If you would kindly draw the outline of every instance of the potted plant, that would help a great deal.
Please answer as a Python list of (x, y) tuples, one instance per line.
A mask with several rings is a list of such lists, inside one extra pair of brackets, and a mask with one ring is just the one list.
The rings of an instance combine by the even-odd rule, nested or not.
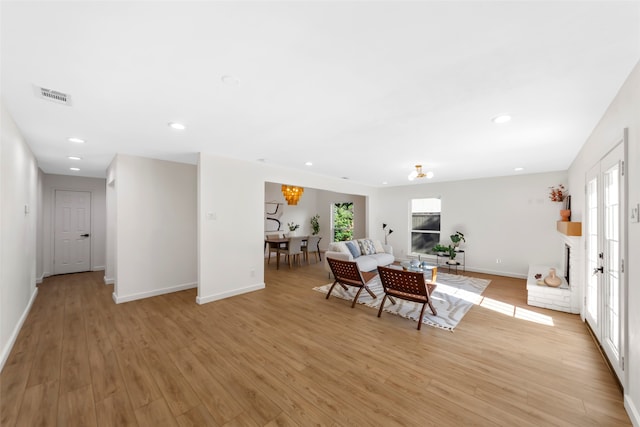
[(448, 259), (447, 264), (457, 264), (457, 260), (456, 262), (455, 259), (457, 254), (456, 249), (456, 247), (451, 245), (448, 247), (447, 255), (449, 256), (449, 261)]
[(312, 229), (312, 235), (314, 235), (314, 236), (318, 234), (320, 230), (319, 219), (319, 214), (316, 214), (316, 215), (312, 217), (310, 221)]
[(443, 256), (449, 252), (449, 248), (450, 247), (439, 244), (436, 244), (432, 249), (432, 251), (440, 256)]
[(567, 193), (565, 188), (561, 183), (556, 187), (554, 186), (550, 187), (550, 192), (549, 197), (552, 202), (564, 202), (563, 207), (560, 211), (561, 219), (563, 221), (569, 221), (571, 213), (570, 209), (570, 197)]
[(450, 238), (453, 244), (454, 248), (457, 248), (460, 244), (462, 242), (466, 242), (466, 240), (463, 233), (456, 231), (455, 234), (450, 235)]
[(290, 232), (288, 234), (289, 237), (292, 237), (297, 235), (296, 229), (297, 230), (300, 226), (300, 225), (293, 222), (291, 222), (287, 224), (288, 227)]

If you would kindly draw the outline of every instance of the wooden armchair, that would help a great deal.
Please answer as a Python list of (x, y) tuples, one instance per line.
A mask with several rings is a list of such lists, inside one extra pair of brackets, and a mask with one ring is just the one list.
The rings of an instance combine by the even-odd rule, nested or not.
[(418, 321), (417, 329), (421, 330), (422, 320), (426, 306), (428, 305), (435, 316), (438, 313), (432, 304), (431, 294), (437, 285), (435, 283), (427, 282), (422, 272), (404, 271), (399, 269), (384, 267), (378, 267), (379, 276), (385, 292), (383, 299), (378, 312), (380, 318), (386, 298), (389, 297), (390, 301), (395, 304), (394, 297), (414, 302), (423, 304)]
[(347, 286), (357, 287), (359, 289), (353, 300), (351, 308), (354, 307), (363, 289), (364, 289), (374, 298), (378, 297), (368, 288), (367, 284), (355, 261), (345, 261), (331, 258), (327, 258), (327, 261), (335, 278), (334, 282), (327, 294), (326, 298), (327, 300), (337, 283), (344, 289), (347, 290)]

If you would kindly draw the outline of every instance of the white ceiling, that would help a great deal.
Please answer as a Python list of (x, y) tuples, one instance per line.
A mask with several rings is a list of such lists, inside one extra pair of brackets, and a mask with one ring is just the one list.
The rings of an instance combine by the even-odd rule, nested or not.
[[(1, 2), (1, 97), (47, 174), (73, 174), (68, 167), (79, 166), (81, 176), (105, 177), (105, 171), (116, 152), (195, 164), (199, 151), (295, 168), (372, 185), (405, 185), (414, 164), (420, 163), (440, 181), (566, 170), (640, 57), (640, 3), (636, 1), (406, 2), (203, 2), (18, 2)], [(35, 97), (34, 85), (71, 94), (72, 106), (64, 106)], [(501, 113), (511, 113), (513, 121), (498, 126), (489, 119)], [(166, 125), (171, 121), (183, 122), (188, 129), (176, 132)], [(83, 146), (66, 141), (72, 135), (87, 140)], [(232, 76), (239, 84), (224, 84), (222, 76)], [(82, 156), (81, 162), (67, 159), (68, 155)]]

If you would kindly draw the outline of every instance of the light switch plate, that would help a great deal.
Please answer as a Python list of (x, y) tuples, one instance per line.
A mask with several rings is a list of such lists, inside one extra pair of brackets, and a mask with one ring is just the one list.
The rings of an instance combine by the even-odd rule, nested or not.
[(637, 223), (640, 222), (640, 205), (638, 204), (636, 204), (636, 206), (631, 208), (631, 214), (630, 221), (633, 222)]

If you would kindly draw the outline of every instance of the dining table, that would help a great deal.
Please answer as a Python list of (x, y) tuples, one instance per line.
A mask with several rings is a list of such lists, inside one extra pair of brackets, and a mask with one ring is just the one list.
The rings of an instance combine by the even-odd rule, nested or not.
[[(264, 248), (265, 252), (268, 246), (275, 246), (281, 249), (287, 249), (289, 241), (289, 237), (265, 237)], [(302, 240), (303, 244), (307, 243), (309, 236), (303, 236)], [(319, 240), (317, 245), (318, 254), (320, 258), (320, 261), (322, 261), (321, 254), (319, 247)], [(277, 270), (279, 267), (280, 255), (277, 256), (276, 264)]]

